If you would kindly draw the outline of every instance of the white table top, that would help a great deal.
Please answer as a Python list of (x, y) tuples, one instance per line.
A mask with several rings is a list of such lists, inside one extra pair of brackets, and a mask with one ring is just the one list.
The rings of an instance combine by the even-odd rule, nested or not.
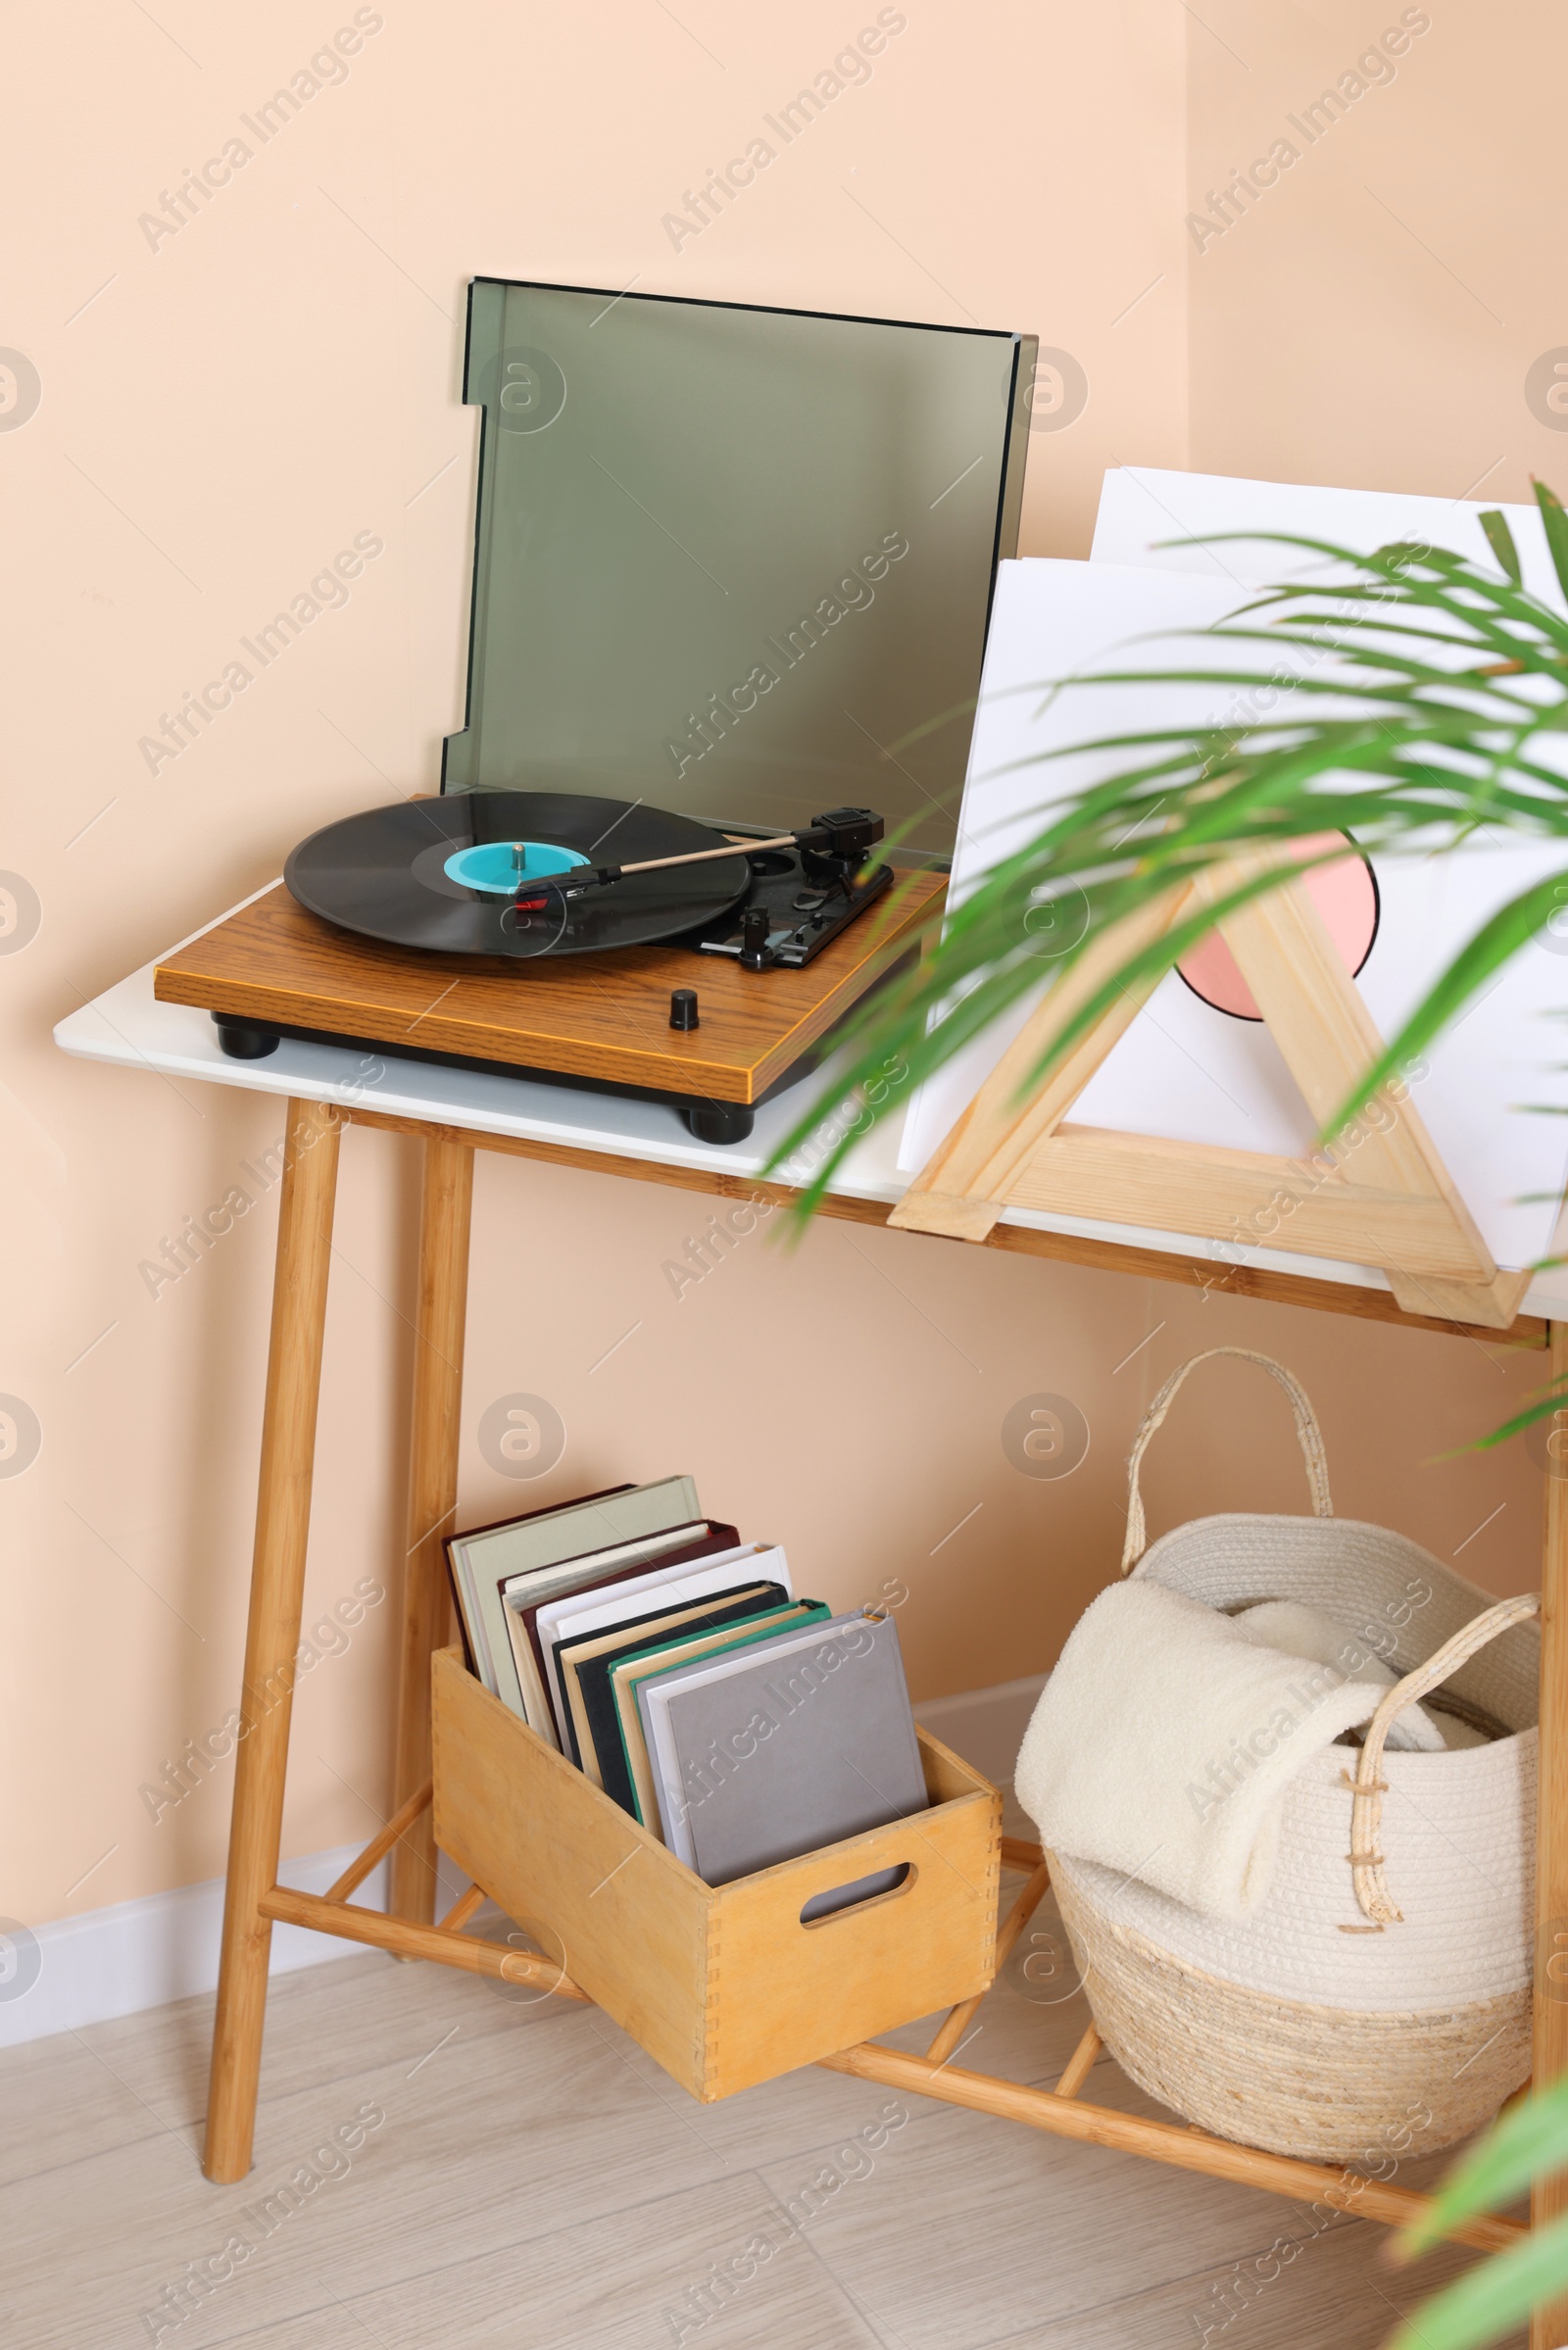
[[(743, 1143), (716, 1148), (694, 1140), (678, 1111), (663, 1104), (466, 1069), (402, 1060), (384, 1053), (306, 1044), (285, 1038), (266, 1059), (245, 1062), (223, 1054), (211, 1017), (199, 1008), (157, 1003), (152, 987), (156, 966), (175, 946), (57, 1024), (56, 1044), (74, 1056), (268, 1094), (335, 1102), (395, 1116), (663, 1165), (761, 1178), (772, 1151), (810, 1100), (811, 1076), (758, 1110), (754, 1134)], [(1236, 1249), (1196, 1238), (1008, 1207), (1004, 1223), (1211, 1261), (1217, 1271), (1234, 1262), (1302, 1279), (1387, 1290), (1383, 1271), (1272, 1249)], [(908, 1185), (897, 1166), (902, 1111), (885, 1117), (834, 1176), (834, 1195), (892, 1204)], [(1526, 1312), (1568, 1318), (1568, 1267), (1538, 1275), (1525, 1299)], [(804, 1162), (778, 1171), (783, 1180), (806, 1181)]]

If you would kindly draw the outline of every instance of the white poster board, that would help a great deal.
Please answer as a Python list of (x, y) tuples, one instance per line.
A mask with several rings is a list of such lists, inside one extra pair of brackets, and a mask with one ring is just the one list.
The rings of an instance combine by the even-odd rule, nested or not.
[[(1497, 568), (1478, 517), (1499, 501), (1463, 500), (1268, 482), (1151, 468), (1115, 467), (1104, 474), (1090, 561), (1186, 572), (1248, 587), (1287, 578), (1310, 577), (1317, 560), (1307, 553), (1250, 540), (1203, 548), (1160, 545), (1188, 535), (1264, 529), (1328, 541), (1363, 553), (1404, 539), (1442, 547), (1494, 570)], [(1526, 588), (1560, 608), (1562, 600), (1548, 555), (1540, 514), (1534, 506), (1500, 506), (1514, 535)]]

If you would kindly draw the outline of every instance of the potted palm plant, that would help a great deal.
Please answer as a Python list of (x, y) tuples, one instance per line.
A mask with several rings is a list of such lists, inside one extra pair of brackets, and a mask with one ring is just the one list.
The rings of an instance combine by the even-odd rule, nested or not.
[[(1189, 545), (1246, 536), (1315, 558), (1327, 578), (1277, 584), (1207, 634), (1216, 651), (1212, 667), (1097, 671), (1097, 682), (1255, 690), (1260, 643), (1298, 661), (1286, 710), (1237, 724), (1157, 726), (1045, 756), (1112, 755), (1111, 776), (1047, 810), (1034, 837), (996, 863), (954, 910), (929, 916), (926, 954), (894, 973), (844, 1032), (849, 1073), (815, 1099), (776, 1151), (771, 1167), (786, 1168), (813, 1138), (817, 1147), (795, 1212), (809, 1218), (845, 1155), (906, 1093), (1040, 987), (1040, 929), (1061, 908), (1054, 969), (1064, 974), (1095, 944), (1175, 887), (1246, 851), (1293, 850), (1291, 860), (1260, 864), (1123, 959), (1058, 1030), (1019, 1088), (1020, 1104), (1130, 986), (1164, 974), (1232, 911), (1313, 864), (1344, 857), (1346, 834), (1364, 852), (1449, 848), (1482, 828), (1564, 844), (1564, 865), (1503, 905), (1460, 950), (1324, 1131), (1327, 1142), (1477, 997), (1500, 966), (1568, 910), (1568, 760), (1553, 761), (1551, 738), (1568, 730), (1568, 615), (1529, 591), (1505, 515), (1482, 515), (1496, 571), (1438, 547), (1399, 542), (1369, 555), (1286, 533), (1223, 533)], [(1568, 602), (1568, 514), (1544, 483), (1534, 485), (1553, 567)], [(1485, 1441), (1497, 1444), (1556, 1408), (1549, 1390)]]
[[(928, 952), (863, 1005), (844, 1039), (852, 1056), (848, 1074), (816, 1098), (773, 1156), (781, 1169), (814, 1137), (819, 1146), (795, 1212), (808, 1218), (845, 1155), (906, 1094), (1039, 987), (1041, 910), (1071, 903), (1054, 968), (1064, 973), (1097, 941), (1180, 882), (1250, 849), (1284, 849), (1333, 836), (1333, 844), (1249, 876), (1126, 958), (1054, 1036), (1019, 1088), (1020, 1104), (1128, 987), (1171, 968), (1234, 908), (1343, 852), (1346, 833), (1364, 851), (1451, 848), (1484, 825), (1531, 840), (1562, 840), (1565, 863), (1499, 908), (1458, 952), (1323, 1133), (1326, 1142), (1460, 1013), (1503, 964), (1568, 910), (1568, 760), (1553, 759), (1551, 737), (1568, 731), (1568, 616), (1525, 588), (1518, 551), (1503, 514), (1482, 515), (1496, 572), (1438, 547), (1395, 543), (1368, 555), (1289, 534), (1256, 534), (1331, 567), (1326, 582), (1277, 584), (1213, 631), (1212, 668), (1120, 671), (1115, 682), (1250, 688), (1258, 682), (1254, 649), (1262, 641), (1306, 657), (1284, 715), (1233, 725), (1170, 726), (1072, 747), (1114, 756), (1111, 777), (1054, 808), (1025, 845), (999, 861), (954, 911), (931, 918)], [(1478, 2350), (1568, 2287), (1568, 2217), (1472, 2270), (1399, 2329), (1390, 2350)], [(1458, 2167), (1422, 2226), (1399, 2241), (1404, 2258), (1568, 2162), (1568, 2079), (1517, 2104)], [(1554, 573), (1568, 603), (1568, 514), (1545, 484), (1534, 484)], [(1483, 1442), (1497, 1444), (1556, 1409), (1564, 1393), (1550, 1388)]]

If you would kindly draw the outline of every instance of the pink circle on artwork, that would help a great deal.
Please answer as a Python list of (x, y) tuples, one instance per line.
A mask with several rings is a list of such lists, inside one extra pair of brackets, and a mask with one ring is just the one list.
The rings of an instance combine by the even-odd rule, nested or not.
[[(1334, 945), (1352, 976), (1360, 971), (1376, 938), (1379, 914), (1378, 889), (1370, 864), (1347, 842), (1348, 855), (1330, 863), (1316, 865), (1304, 877), (1305, 888), (1325, 922)], [(1200, 999), (1222, 1012), (1244, 1019), (1261, 1020), (1261, 1012), (1226, 943), (1216, 929), (1179, 960), (1177, 972)], [(1292, 844), (1293, 854), (1302, 860), (1319, 854), (1342, 836), (1326, 833)]]

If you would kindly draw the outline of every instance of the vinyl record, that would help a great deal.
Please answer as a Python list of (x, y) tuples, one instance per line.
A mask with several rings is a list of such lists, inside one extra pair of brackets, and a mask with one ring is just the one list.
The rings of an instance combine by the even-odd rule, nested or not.
[[(386, 943), (440, 952), (515, 958), (587, 953), (668, 940), (725, 913), (747, 894), (752, 872), (743, 853), (703, 865), (628, 877), (567, 901), (548, 892), (538, 910), (520, 912), (510, 897), (464, 886), (446, 870), (456, 854), (481, 844), (522, 842), (591, 861), (624, 863), (723, 846), (723, 836), (693, 819), (637, 804), (563, 793), (486, 792), (406, 802), (366, 811), (315, 832), (293, 850), (285, 868), (285, 884), (303, 906), (334, 925)], [(546, 857), (535, 861), (542, 867), (571, 860)]]

